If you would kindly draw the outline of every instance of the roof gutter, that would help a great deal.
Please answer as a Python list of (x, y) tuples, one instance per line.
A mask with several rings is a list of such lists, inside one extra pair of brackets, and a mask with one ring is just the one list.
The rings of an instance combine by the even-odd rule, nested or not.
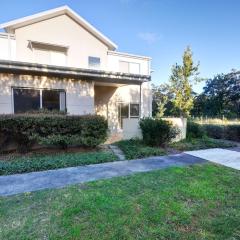
[(147, 82), (151, 80), (151, 76), (146, 75), (130, 74), (117, 72), (113, 72), (98, 70), (87, 69), (67, 67), (49, 65), (33, 63), (21, 62), (18, 61), (0, 60), (0, 72), (3, 73), (21, 74), (28, 75), (26, 74), (32, 75), (49, 76), (65, 78), (69, 78), (85, 80), (116, 83), (135, 84), (140, 84), (144, 82)]

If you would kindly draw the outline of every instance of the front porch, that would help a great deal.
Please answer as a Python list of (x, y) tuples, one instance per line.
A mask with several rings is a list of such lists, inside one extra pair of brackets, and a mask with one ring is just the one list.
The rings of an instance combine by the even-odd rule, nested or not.
[(110, 132), (110, 137), (109, 141), (111, 142), (123, 139), (126, 137), (126, 131), (128, 127), (127, 125), (137, 125), (139, 119), (143, 116), (144, 112), (142, 109), (142, 85), (132, 85), (95, 83), (94, 90), (94, 101), (95, 113), (104, 116), (108, 120), (108, 124)]

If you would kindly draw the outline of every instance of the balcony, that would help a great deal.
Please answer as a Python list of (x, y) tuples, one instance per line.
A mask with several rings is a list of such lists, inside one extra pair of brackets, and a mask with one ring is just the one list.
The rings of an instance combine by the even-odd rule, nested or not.
[(146, 75), (150, 76), (151, 74), (151, 58), (143, 56), (136, 55), (125, 53), (118, 52), (114, 51), (108, 51), (108, 71), (118, 72), (131, 74), (142, 75)]

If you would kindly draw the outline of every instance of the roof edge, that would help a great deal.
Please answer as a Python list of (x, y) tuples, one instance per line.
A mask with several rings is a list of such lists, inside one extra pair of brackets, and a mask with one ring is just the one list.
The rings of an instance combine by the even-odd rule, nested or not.
[(34, 63), (14, 61), (4, 60), (0, 60), (0, 72), (13, 73), (20, 73), (25, 75), (27, 74), (38, 75), (48, 75), (64, 77), (79, 78), (79, 77), (93, 79), (91, 80), (99, 81), (109, 79), (116, 82), (125, 82), (129, 84), (148, 82), (152, 80), (150, 75), (131, 74), (127, 73), (113, 72), (101, 70), (85, 69), (81, 68), (67, 67), (49, 65)]
[(41, 12), (28, 16), (0, 24), (0, 29), (4, 29), (6, 32), (10, 32), (10, 34), (14, 30), (20, 27), (24, 26), (43, 20), (53, 17), (59, 16), (60, 15), (65, 14), (72, 18), (85, 28), (96, 37), (101, 41), (105, 43), (111, 50), (116, 50), (118, 46), (112, 41), (98, 30), (92, 25), (73, 10), (69, 7), (66, 5), (60, 7)]

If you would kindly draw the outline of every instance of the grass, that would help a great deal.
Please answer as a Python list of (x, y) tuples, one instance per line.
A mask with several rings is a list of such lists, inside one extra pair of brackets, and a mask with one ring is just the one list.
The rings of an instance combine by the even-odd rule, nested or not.
[[(151, 147), (147, 146), (140, 140), (135, 140), (131, 139), (133, 140), (126, 140), (118, 142), (116, 144), (124, 153), (127, 159), (134, 159), (147, 157), (152, 156), (166, 155), (168, 151), (160, 147)], [(174, 153), (174, 150), (181, 151), (185, 151), (202, 149), (213, 148), (223, 148), (234, 147), (237, 145), (222, 140), (218, 140), (205, 137), (206, 138), (198, 139), (186, 139), (179, 142), (170, 144), (169, 146), (173, 151)]]
[(41, 154), (25, 157), (16, 157), (11, 160), (0, 161), (0, 175), (7, 175), (11, 174), (31, 172), (36, 171), (40, 171), (68, 167), (80, 166), (84, 165), (115, 161), (117, 159), (116, 156), (109, 152), (105, 151), (98, 151), (100, 152), (78, 153), (65, 153), (50, 155)]
[(3, 198), (0, 198), (0, 239), (13, 240), (49, 239), (53, 240), (94, 239), (144, 239), (199, 240), (208, 239), (227, 240), (240, 238), (240, 206), (239, 202), (240, 196), (240, 172), (232, 169), (210, 164), (181, 168), (173, 168), (147, 173), (138, 174), (131, 176), (100, 181), (69, 187), (63, 189), (42, 191)]
[(223, 140), (219, 140), (206, 137), (203, 138), (187, 139), (185, 139), (176, 143), (174, 143), (170, 144), (170, 147), (180, 151), (187, 151), (203, 149), (212, 148), (225, 148), (234, 147), (237, 145)]
[(164, 149), (156, 147), (151, 147), (147, 146), (140, 140), (135, 140), (131, 139), (133, 140), (125, 140), (117, 142), (116, 145), (122, 150), (125, 155), (126, 158), (129, 159), (135, 159), (147, 157), (152, 156), (166, 155), (166, 151)]

